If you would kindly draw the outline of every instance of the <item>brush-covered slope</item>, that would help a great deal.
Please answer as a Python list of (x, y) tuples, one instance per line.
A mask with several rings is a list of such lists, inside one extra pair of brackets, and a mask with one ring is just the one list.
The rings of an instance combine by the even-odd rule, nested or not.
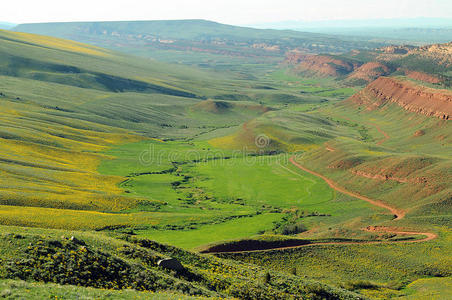
[(233, 149), (246, 149), (253, 151), (282, 152), (291, 152), (315, 149), (321, 144), (339, 135), (358, 138), (358, 135), (351, 133), (345, 128), (339, 126), (323, 117), (305, 113), (285, 111), (277, 111), (271, 112), (244, 124), (237, 131), (230, 135), (213, 139), (208, 142), (218, 148)]
[(22, 24), (13, 29), (18, 31), (49, 35), (93, 44), (130, 53), (171, 61), (180, 61), (203, 64), (209, 64), (209, 58), (225, 63), (240, 60), (273, 62), (283, 57), (286, 51), (298, 48), (317, 53), (321, 51), (334, 52), (342, 52), (357, 48), (366, 48), (378, 46), (377, 44), (365, 42), (361, 43), (351, 40), (342, 40), (333, 36), (292, 31), (265, 30), (227, 25), (203, 20), (176, 20), (170, 21), (96, 22)]
[(183, 87), (171, 86), (170, 82), (175, 83), (177, 76), (181, 76), (184, 70), (180, 68), (178, 70), (167, 65), (155, 62), (145, 62), (104, 49), (71, 41), (50, 37), (24, 33), (18, 33), (2, 30), (0, 34), (1, 48), (1, 74), (3, 75), (57, 83), (90, 89), (95, 89), (114, 92), (147, 92), (186, 97), (197, 97), (193, 93), (187, 92)]
[[(12, 227), (3, 227), (0, 237), (0, 278), (15, 279), (15, 282), (0, 280), (0, 288), (4, 296), (8, 297), (17, 292), (25, 285), (28, 289), (28, 294), (23, 297), (30, 299), (35, 298), (64, 296), (70, 298), (85, 295), (89, 297), (112, 297), (116, 299), (192, 299), (192, 297), (215, 298), (268, 299), (316, 299), (320, 298), (335, 299), (363, 299), (363, 297), (353, 292), (278, 272), (270, 272), (266, 281), (266, 270), (262, 268), (207, 256), (200, 255), (148, 240), (123, 236), (111, 237), (101, 234)], [(159, 267), (158, 261), (166, 258), (172, 258), (178, 261), (179, 268), (175, 269)], [(2, 289), (9, 284), (12, 288), (8, 293)], [(109, 290), (108, 296), (105, 290)]]

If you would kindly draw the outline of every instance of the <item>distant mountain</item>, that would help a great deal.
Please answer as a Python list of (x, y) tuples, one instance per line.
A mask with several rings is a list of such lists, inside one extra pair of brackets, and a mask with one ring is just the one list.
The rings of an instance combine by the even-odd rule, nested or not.
[(367, 37), (368, 40), (375, 39), (384, 40), (394, 43), (413, 42), (429, 44), (430, 43), (444, 43), (452, 40), (452, 19), (448, 18), (414, 18), (410, 19), (385, 19), (363, 20), (340, 20), (318, 21), (309, 22), (303, 21), (290, 21), (271, 23), (265, 23), (252, 25), (253, 28), (288, 30), (295, 30), (308, 32), (346, 36)]
[(5, 22), (0, 22), (0, 29), (10, 29), (16, 26), (18, 25), (16, 24)]
[(411, 18), (407, 19), (393, 19), (349, 20), (335, 20), (313, 21), (287, 21), (255, 24), (250, 26), (254, 28), (267, 29), (277, 29), (296, 30), (312, 28), (320, 29), (321, 28), (332, 28), (336, 27), (345, 28), (359, 28), (363, 27), (368, 28), (423, 28), (452, 27), (452, 18)]
[[(323, 34), (301, 32), (289, 30), (266, 30), (234, 26), (203, 20), (174, 20), (172, 21), (132, 21), (110, 22), (85, 22), (22, 24), (13, 29), (17, 31), (54, 36), (92, 44), (128, 53), (170, 61), (186, 61), (189, 57), (193, 63), (202, 63), (208, 58), (218, 60), (227, 63), (230, 58), (238, 59), (270, 61), (283, 58), (288, 50), (297, 49), (312, 53), (335, 53), (346, 52), (352, 49), (374, 48), (382, 43), (356, 41), (352, 39), (341, 39), (337, 37)], [(191, 52), (191, 56), (186, 54)]]

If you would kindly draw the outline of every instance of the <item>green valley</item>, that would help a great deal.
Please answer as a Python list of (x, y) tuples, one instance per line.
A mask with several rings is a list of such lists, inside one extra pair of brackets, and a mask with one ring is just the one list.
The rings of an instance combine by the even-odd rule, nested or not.
[(175, 21), (26, 24), (0, 32), (0, 298), (21, 298), (204, 299), (208, 298), (265, 299), (446, 299), (452, 296), (452, 228), (452, 94), (450, 87), (451, 44), (424, 46), (394, 46), (352, 38), (285, 31), (252, 29), (196, 20)]

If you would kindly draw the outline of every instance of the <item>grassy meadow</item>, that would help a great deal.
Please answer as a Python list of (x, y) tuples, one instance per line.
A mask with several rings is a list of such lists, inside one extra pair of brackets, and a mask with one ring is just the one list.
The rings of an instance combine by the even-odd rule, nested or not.
[[(183, 224), (184, 220), (193, 220), (184, 226), (138, 226), (133, 232), (159, 241), (190, 249), (211, 243), (248, 237), (266, 232), (270, 233), (284, 217), (297, 210), (306, 215), (306, 223), (316, 227), (318, 222), (324, 226), (334, 226), (366, 215), (370, 218), (386, 218), (380, 212), (364, 202), (338, 194), (325, 183), (313, 175), (300, 173), (288, 162), (289, 154), (254, 156), (244, 152), (218, 149), (203, 141), (183, 142), (146, 141), (132, 144), (127, 144), (110, 150), (104, 154), (118, 158), (104, 161), (99, 167), (100, 174), (122, 176), (128, 178), (120, 185), (129, 196), (147, 198), (150, 203), (141, 205), (138, 209), (166, 214), (173, 219), (177, 214), (182, 220), (173, 225)], [(203, 222), (196, 221), (196, 215), (203, 215)], [(155, 203), (161, 203), (158, 207)]]

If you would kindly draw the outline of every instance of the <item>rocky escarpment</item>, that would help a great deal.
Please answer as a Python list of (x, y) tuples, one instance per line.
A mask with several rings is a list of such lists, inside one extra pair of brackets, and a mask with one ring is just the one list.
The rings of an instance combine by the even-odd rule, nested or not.
[(410, 51), (416, 48), (417, 47), (406, 45), (400, 45), (394, 46), (387, 46), (376, 50), (387, 54), (397, 54), (401, 55), (406, 54)]
[(371, 83), (364, 89), (350, 98), (348, 101), (360, 105), (366, 106), (368, 110), (378, 109), (388, 103), (394, 103), (409, 111), (446, 120), (452, 119), (452, 91), (446, 90), (441, 90), (420, 86), (410, 82), (388, 77), (381, 77)]
[[(441, 65), (444, 67), (448, 67), (452, 66), (452, 42), (449, 43), (428, 45), (419, 47), (409, 46), (392, 46), (376, 49), (373, 54), (377, 60), (382, 61), (392, 61), (397, 60), (401, 58), (406, 58), (411, 57), (410, 61), (412, 61), (408, 63), (413, 63), (413, 60), (418, 59), (423, 60), (427, 59), (430, 64)], [(416, 67), (419, 68), (419, 65)]]
[(349, 74), (361, 65), (359, 63), (343, 60), (332, 56), (324, 55), (317, 55), (305, 54), (297, 52), (289, 52), (287, 56), (286, 62), (291, 65), (295, 66), (296, 71), (303, 73), (306, 73), (310, 75), (340, 77)]
[(417, 48), (409, 52), (409, 54), (416, 55), (426, 58), (429, 58), (434, 60), (438, 63), (444, 66), (448, 67), (452, 67), (452, 42), (449, 43), (429, 45)]

